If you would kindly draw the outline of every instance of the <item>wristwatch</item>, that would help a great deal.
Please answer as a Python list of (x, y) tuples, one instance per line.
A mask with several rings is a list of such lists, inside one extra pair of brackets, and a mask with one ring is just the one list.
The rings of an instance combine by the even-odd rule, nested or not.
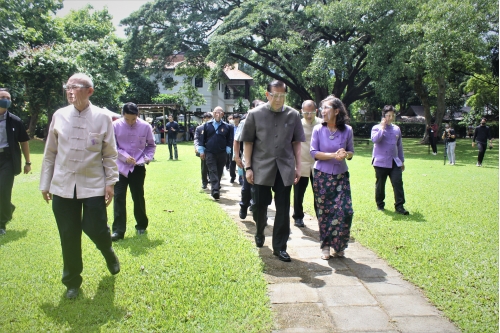
[(31, 164), (33, 163), (29, 162), (24, 163), (29, 166), (31, 166)]
[(246, 166), (245, 171), (252, 170), (253, 170), (251, 166), (248, 167), (247, 168)]

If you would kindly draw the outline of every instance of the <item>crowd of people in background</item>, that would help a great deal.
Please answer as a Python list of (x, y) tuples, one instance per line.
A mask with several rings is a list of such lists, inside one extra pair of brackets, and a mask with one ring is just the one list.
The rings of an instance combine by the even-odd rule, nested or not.
[[(256, 225), (255, 244), (261, 248), (265, 242), (264, 230), (268, 224), (267, 209), (274, 198), (276, 212), (272, 233), (272, 253), (284, 262), (292, 261), (286, 250), (290, 227), (291, 186), (294, 190), (292, 218), (296, 227), (305, 228), (303, 202), (307, 186), (311, 183), (314, 195), (314, 207), (319, 226), (320, 258), (343, 257), (349, 241), (354, 212), (348, 164), (355, 154), (354, 135), (345, 106), (339, 98), (330, 95), (317, 105), (313, 100), (305, 100), (300, 111), (284, 104), (289, 90), (285, 83), (276, 80), (269, 83), (265, 93), (267, 101), (254, 100), (247, 114), (231, 114), (224, 121), (224, 111), (220, 106), (202, 115), (202, 125), (189, 127), (189, 138), (194, 141), (194, 153), (199, 157), (202, 189), (210, 188), (212, 199), (219, 200), (221, 196), (221, 180), (225, 169), (229, 174), (230, 183), (238, 182), (241, 187), (239, 218), (246, 219), (249, 209)], [(170, 160), (178, 160), (177, 140), (181, 127), (170, 114), (166, 126), (141, 119), (137, 105), (129, 102), (122, 107), (122, 118), (114, 121), (89, 100), (95, 90), (91, 77), (77, 72), (63, 85), (69, 105), (56, 111), (52, 118), (46, 139), (39, 189), (45, 202), (52, 202), (52, 209), (59, 233), (63, 260), (62, 283), (67, 287), (66, 298), (77, 298), (81, 284), (83, 267), (81, 243), (82, 231), (90, 238), (105, 259), (109, 272), (114, 275), (120, 272), (120, 264), (111, 244), (124, 238), (126, 231), (126, 196), (129, 188), (133, 201), (136, 234), (143, 235), (149, 226), (144, 189), (146, 167), (154, 158), (157, 144), (161, 143), (161, 134), (166, 135)], [(373, 144), (372, 163), (375, 173), (374, 199), (377, 210), (385, 210), (385, 186), (388, 176), (393, 188), (395, 213), (410, 215), (404, 206), (403, 173), (405, 166), (401, 128), (394, 124), (395, 110), (391, 104), (382, 108), (382, 121), (371, 129), (371, 140)], [(15, 208), (11, 201), (14, 176), (21, 173), (21, 151), (25, 158), (24, 174), (31, 171), (29, 137), (21, 120), (7, 111), (11, 104), (10, 92), (0, 88), (0, 235), (4, 235)], [(481, 167), (488, 145), (492, 149), (492, 135), (484, 117), (473, 132), (472, 146), (478, 145), (477, 167)], [(455, 164), (456, 132), (446, 123), (442, 136), (450, 166)], [(428, 128), (429, 141), (433, 154), (437, 155), (438, 126), (433, 122)], [(107, 207), (114, 198), (112, 231), (107, 224)]]

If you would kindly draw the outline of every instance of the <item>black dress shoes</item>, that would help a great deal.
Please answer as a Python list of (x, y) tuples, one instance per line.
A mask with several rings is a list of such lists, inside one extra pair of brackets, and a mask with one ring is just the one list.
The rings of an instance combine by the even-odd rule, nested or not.
[(260, 236), (257, 236), (256, 234), (255, 239), (256, 246), (260, 248), (263, 247), (265, 240), (265, 239), (264, 235)]
[(386, 209), (382, 206), (377, 206), (377, 210), (382, 211), (384, 211)]
[(278, 256), (278, 259), (285, 262), (290, 262), (291, 260), (291, 259), (287, 252), (283, 250), (281, 251), (273, 251), (273, 254), (276, 256)]
[(245, 219), (247, 216), (247, 208), (249, 207), (245, 207), (241, 206), (239, 212), (239, 216), (241, 219)]
[(305, 225), (303, 221), (303, 219), (295, 219), (295, 221), (294, 225), (297, 227), (305, 227)]
[(76, 299), (79, 293), (79, 288), (68, 288), (66, 294), (66, 298), (71, 299)]
[(116, 233), (112, 233), (111, 238), (112, 241), (115, 242), (119, 240), (124, 238), (124, 236), (120, 234), (115, 232)]
[(231, 177), (230, 179), (230, 183), (234, 183), (235, 181), (235, 177)]
[(402, 207), (401, 208), (397, 208), (396, 210), (396, 214), (397, 213), (404, 215), (409, 215), (409, 212)]
[(107, 267), (109, 271), (112, 275), (117, 275), (120, 271), (120, 264), (118, 258), (115, 253), (112, 247), (110, 249), (105, 251), (101, 251), (106, 261)]
[(218, 200), (220, 197), (220, 193), (218, 192), (220, 191), (214, 190), (212, 194), (212, 197), (216, 200)]
[(137, 229), (136, 231), (137, 235), (142, 235), (146, 233), (146, 230), (144, 229)]
[(207, 189), (207, 184), (202, 184), (202, 189)]

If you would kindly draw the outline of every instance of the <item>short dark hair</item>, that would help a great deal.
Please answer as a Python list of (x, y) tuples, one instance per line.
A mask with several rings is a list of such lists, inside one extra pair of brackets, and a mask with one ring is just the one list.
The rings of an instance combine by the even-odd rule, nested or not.
[(339, 111), (336, 118), (336, 126), (340, 131), (344, 131), (346, 123), (349, 119), (346, 109), (342, 101), (338, 98), (333, 95), (330, 95), (320, 102), (320, 107), (322, 107), (325, 102), (331, 102), (334, 109), (338, 109)]
[(140, 113), (136, 104), (131, 102), (127, 102), (129, 103), (124, 104), (122, 109), (122, 113), (125, 114), (137, 115)]
[(203, 114), (202, 118), (209, 118), (209, 119), (213, 117), (211, 113), (209, 112), (207, 112)]
[(393, 105), (385, 105), (382, 111), (382, 117), (385, 117), (386, 113), (389, 112), (395, 112), (395, 109)]
[(233, 119), (236, 118), (240, 119), (241, 118), (240, 114), (236, 113), (234, 114), (233, 115)]
[(271, 82), (270, 82), (267, 87), (267, 91), (270, 92), (271, 92), (271, 88), (274, 87), (284, 88), (286, 93), (287, 91), (287, 87), (285, 83), (279, 80), (275, 80)]
[(261, 100), (257, 99), (255, 100), (253, 100), (251, 104), (251, 107), (252, 109), (262, 104), (265, 104), (265, 102)]
[(481, 120), (482, 122), (484, 120), (486, 123), (487, 119), (484, 117), (482, 117)]

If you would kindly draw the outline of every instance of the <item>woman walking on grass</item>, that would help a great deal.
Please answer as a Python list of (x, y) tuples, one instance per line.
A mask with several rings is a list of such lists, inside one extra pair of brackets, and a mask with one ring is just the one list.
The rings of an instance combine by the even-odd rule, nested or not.
[(314, 179), (313, 188), (316, 207), (316, 213), (319, 225), (320, 237), (322, 253), (321, 258), (327, 261), (330, 257), (330, 247), (334, 248), (334, 256), (343, 257), (348, 244), (353, 214), (348, 168), (345, 159), (352, 159), (354, 152), (352, 127), (345, 124), (348, 117), (342, 101), (331, 95), (319, 103), (324, 122), (313, 129), (310, 151), (311, 155), (316, 161), (314, 167)]

